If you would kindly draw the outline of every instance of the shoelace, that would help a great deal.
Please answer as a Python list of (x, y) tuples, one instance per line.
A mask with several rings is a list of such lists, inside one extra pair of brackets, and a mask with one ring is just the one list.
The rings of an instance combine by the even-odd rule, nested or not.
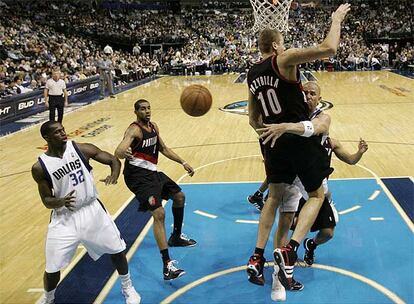
[(189, 241), (190, 240), (186, 234), (182, 233), (181, 234), (180, 238), (184, 240)]
[(179, 270), (174, 264), (174, 263), (178, 264), (178, 261), (174, 260), (172, 260), (168, 262), (167, 267), (168, 269), (172, 271), (176, 271)]

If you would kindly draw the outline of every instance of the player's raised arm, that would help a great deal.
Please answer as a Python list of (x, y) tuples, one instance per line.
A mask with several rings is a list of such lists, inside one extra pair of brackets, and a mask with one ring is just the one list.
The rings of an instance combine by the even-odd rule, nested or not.
[(360, 139), (358, 147), (358, 150), (354, 153), (352, 154), (348, 152), (338, 140), (331, 138), (331, 143), (334, 154), (342, 161), (350, 165), (354, 165), (359, 162), (363, 155), (368, 149), (368, 144), (362, 139)]
[(307, 48), (295, 48), (287, 50), (281, 54), (278, 58), (278, 65), (283, 68), (291, 66), (295, 66), (304, 63), (313, 61), (318, 59), (322, 59), (336, 54), (340, 39), (341, 29), (341, 25), (345, 17), (350, 10), (350, 3), (340, 5), (336, 11), (332, 15), (332, 21), (330, 29), (324, 41), (315, 47)]

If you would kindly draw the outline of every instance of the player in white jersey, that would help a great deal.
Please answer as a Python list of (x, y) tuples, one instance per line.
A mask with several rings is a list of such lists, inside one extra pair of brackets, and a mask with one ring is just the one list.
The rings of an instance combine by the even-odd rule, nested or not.
[(91, 144), (78, 144), (72, 141), (68, 141), (64, 128), (59, 122), (49, 121), (40, 126), (41, 135), (47, 141), (48, 149), (32, 167), (32, 175), (38, 186), (38, 190), (43, 203), (48, 209), (52, 209), (51, 219), (48, 228), (46, 243), (46, 267), (44, 275), (44, 282), (45, 296), (42, 303), (54, 303), (56, 287), (60, 279), (60, 271), (70, 263), (80, 243), (84, 245), (92, 259), (96, 260), (104, 254), (108, 253), (120, 276), (123, 294), (127, 304), (135, 304), (140, 303), (140, 296), (133, 287), (129, 272), (125, 252), (126, 245), (116, 225), (99, 200), (89, 162), (91, 158), (98, 162), (110, 166), (111, 174), (101, 181), (107, 185), (116, 184), (120, 173), (120, 163), (117, 158)]

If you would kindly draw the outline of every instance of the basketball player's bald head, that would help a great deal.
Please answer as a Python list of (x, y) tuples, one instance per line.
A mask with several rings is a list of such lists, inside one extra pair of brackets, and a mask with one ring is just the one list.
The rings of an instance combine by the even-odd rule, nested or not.
[(305, 94), (307, 101), (306, 99), (310, 112), (314, 111), (321, 100), (321, 91), (320, 87), (318, 83), (313, 81), (309, 81), (303, 85), (303, 90)]
[(276, 51), (278, 47), (282, 46), (283, 44), (283, 37), (281, 33), (277, 30), (266, 28), (260, 33), (259, 40), (258, 45), (259, 43), (259, 49), (262, 54), (268, 54)]
[(316, 91), (319, 96), (320, 96), (321, 92), (321, 91), (320, 87), (318, 83), (314, 81), (310, 81), (306, 82), (303, 86), (304, 91), (306, 89), (312, 89)]

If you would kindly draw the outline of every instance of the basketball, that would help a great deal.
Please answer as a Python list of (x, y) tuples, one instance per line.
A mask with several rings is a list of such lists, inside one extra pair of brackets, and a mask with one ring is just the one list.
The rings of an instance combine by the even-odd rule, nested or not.
[(201, 85), (190, 85), (184, 89), (181, 95), (180, 100), (181, 106), (185, 113), (189, 115), (194, 117), (198, 117), (203, 115), (207, 113), (210, 109), (212, 104), (212, 96), (208, 89)]

